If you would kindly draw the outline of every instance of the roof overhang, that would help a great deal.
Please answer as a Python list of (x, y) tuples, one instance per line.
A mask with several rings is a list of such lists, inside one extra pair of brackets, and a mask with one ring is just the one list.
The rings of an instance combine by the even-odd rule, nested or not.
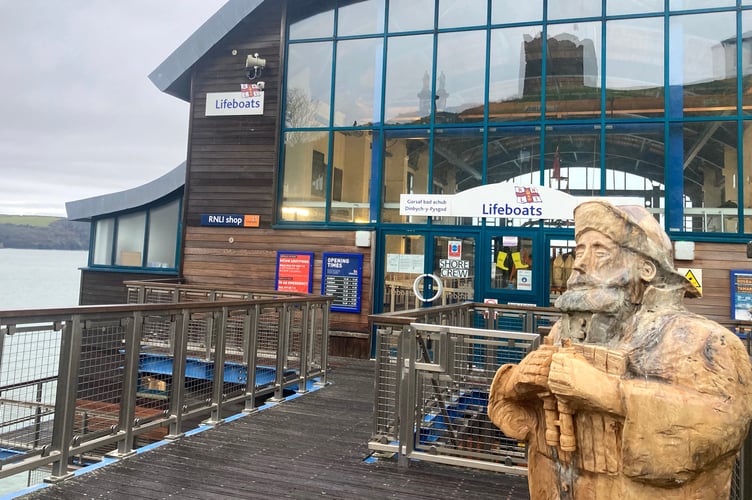
[(190, 103), (191, 69), (198, 61), (233, 29), (259, 6), (264, 0), (230, 0), (200, 27), (150, 74), (149, 78), (161, 91)]
[(75, 221), (91, 221), (92, 218), (133, 209), (143, 206), (158, 200), (170, 194), (183, 187), (185, 182), (186, 163), (184, 162), (166, 174), (150, 182), (134, 188), (114, 193), (74, 201), (66, 202), (67, 219)]

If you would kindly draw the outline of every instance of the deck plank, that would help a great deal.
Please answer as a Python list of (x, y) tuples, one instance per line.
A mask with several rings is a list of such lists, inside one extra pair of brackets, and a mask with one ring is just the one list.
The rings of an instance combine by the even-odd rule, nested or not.
[(372, 424), (374, 366), (372, 361), (334, 358), (329, 379), (332, 383), (325, 388), (197, 434), (25, 495), (24, 499), (132, 498), (137, 499), (231, 499), (281, 498), (304, 499), (323, 497), (343, 499), (428, 498), (529, 499), (526, 478), (423, 462), (414, 462), (407, 468), (401, 468), (392, 461), (363, 462), (369, 454), (367, 446)]

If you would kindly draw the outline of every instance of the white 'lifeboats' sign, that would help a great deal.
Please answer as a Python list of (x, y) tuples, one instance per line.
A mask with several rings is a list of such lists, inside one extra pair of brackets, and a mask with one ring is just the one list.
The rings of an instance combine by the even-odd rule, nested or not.
[(263, 91), (258, 91), (254, 92), (232, 92), (206, 93), (206, 103), (205, 116), (221, 116), (244, 115), (262, 115), (264, 110), (264, 95)]
[(452, 195), (402, 194), (400, 198), (400, 215), (413, 216), (437, 216), (546, 219), (572, 220), (574, 209), (582, 200), (567, 193), (543, 186), (517, 185), (506, 183), (498, 183), (481, 186)]

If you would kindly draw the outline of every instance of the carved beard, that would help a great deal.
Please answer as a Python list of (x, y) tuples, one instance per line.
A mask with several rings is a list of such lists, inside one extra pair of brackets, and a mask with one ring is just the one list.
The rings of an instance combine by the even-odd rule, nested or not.
[(604, 344), (620, 339), (623, 333), (626, 320), (635, 312), (636, 306), (633, 302), (634, 291), (629, 273), (626, 272), (609, 282), (604, 282), (579, 274), (573, 275), (568, 282), (568, 289), (557, 300), (555, 304), (564, 314), (562, 321), (562, 337), (582, 342)]

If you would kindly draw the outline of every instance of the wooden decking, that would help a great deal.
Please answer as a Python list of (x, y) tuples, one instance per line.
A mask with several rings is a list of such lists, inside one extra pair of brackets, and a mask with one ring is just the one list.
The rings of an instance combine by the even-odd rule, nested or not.
[(529, 499), (526, 478), (428, 463), (413, 462), (408, 468), (400, 468), (394, 461), (380, 460), (373, 463), (363, 462), (368, 456), (367, 442), (372, 428), (373, 386), (373, 361), (333, 358), (329, 378), (331, 385), (264, 410), (114, 463), (60, 483), (43, 488), (21, 497), (25, 499), (67, 499), (94, 498), (117, 499), (185, 499), (328, 498), (345, 499), (422, 498)]

